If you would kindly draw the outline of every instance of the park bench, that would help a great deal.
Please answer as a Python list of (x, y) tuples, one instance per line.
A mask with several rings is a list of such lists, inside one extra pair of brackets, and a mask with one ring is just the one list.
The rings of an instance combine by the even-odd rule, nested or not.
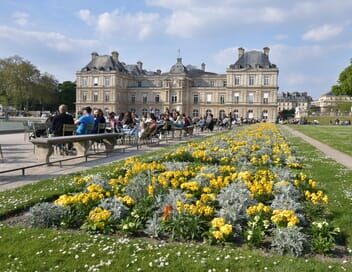
[(181, 138), (183, 133), (185, 134), (182, 136), (186, 136), (187, 134), (191, 136), (192, 134), (193, 136), (194, 127), (192, 124), (191, 126), (183, 127), (184, 128), (178, 127), (173, 127), (171, 131), (172, 131), (172, 138), (176, 137), (175, 136), (175, 132), (178, 132), (179, 133), (178, 137)]
[(40, 161), (50, 162), (50, 157), (54, 151), (54, 146), (58, 145), (62, 145), (70, 143), (73, 143), (74, 148), (77, 150), (77, 155), (82, 156), (87, 155), (93, 143), (98, 141), (105, 145), (105, 151), (107, 152), (112, 151), (117, 141), (117, 139), (122, 137), (125, 135), (122, 133), (106, 133), (102, 134), (95, 134), (81, 135), (65, 136), (45, 138), (37, 138), (30, 140), (35, 146), (35, 153), (37, 157)]

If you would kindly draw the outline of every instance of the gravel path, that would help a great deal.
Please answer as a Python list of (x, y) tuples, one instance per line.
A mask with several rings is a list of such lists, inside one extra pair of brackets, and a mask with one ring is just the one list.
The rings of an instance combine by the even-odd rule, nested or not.
[[(128, 149), (124, 152), (117, 152), (106, 157), (105, 155), (97, 155), (89, 157), (86, 163), (84, 158), (79, 158), (62, 163), (62, 167), (56, 164), (37, 167), (26, 170), (26, 175), (22, 176), (20, 171), (5, 173), (0, 175), (0, 191), (4, 191), (49, 178), (52, 178), (80, 171), (86, 170), (92, 167), (108, 163), (125, 159), (128, 157), (142, 154), (146, 152), (155, 151), (167, 146), (173, 145), (189, 141), (189, 138), (184, 138), (180, 141), (177, 137), (167, 142), (162, 142), (158, 145), (143, 145), (138, 151), (136, 148)], [(22, 132), (17, 134), (0, 135), (0, 143), (2, 147), (5, 159), (2, 162), (0, 159), (0, 171), (33, 165), (39, 162), (33, 152), (33, 145), (29, 142), (24, 141), (24, 136)], [(191, 138), (200, 138), (218, 133), (214, 131), (213, 133), (204, 133), (195, 135)], [(52, 160), (63, 158), (58, 155), (53, 154)]]
[(318, 149), (322, 152), (327, 156), (331, 158), (337, 162), (343, 165), (348, 169), (352, 169), (352, 157), (329, 146), (302, 133), (290, 127), (286, 126), (282, 126), (280, 127), (287, 131), (293, 135), (298, 137), (302, 139), (313, 146)]

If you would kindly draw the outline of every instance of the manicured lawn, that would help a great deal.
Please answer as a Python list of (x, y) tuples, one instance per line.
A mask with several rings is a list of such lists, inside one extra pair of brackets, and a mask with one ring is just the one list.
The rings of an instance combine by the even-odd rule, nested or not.
[(295, 126), (291, 126), (295, 129), (301, 132), (330, 146), (347, 154), (352, 155), (352, 126), (323, 126), (301, 125), (297, 125)]
[(333, 117), (327, 116), (315, 117), (312, 116), (307, 118), (307, 119), (309, 122), (313, 122), (314, 120), (318, 120), (321, 126), (322, 125), (330, 125), (330, 121), (332, 121), (334, 123), (336, 119), (339, 119), (341, 121), (346, 121), (351, 120), (352, 122), (352, 117), (343, 117), (345, 116)]
[(301, 157), (304, 164), (304, 172), (313, 177), (319, 182), (318, 186), (320, 186), (329, 194), (329, 207), (334, 219), (333, 222), (347, 235), (347, 244), (352, 248), (352, 171), (348, 170), (333, 160), (324, 156), (324, 154), (299, 138), (288, 135), (285, 135), (291, 146)]
[[(237, 248), (230, 246), (223, 247), (197, 243), (166, 243), (145, 239), (131, 239), (98, 235), (92, 236), (85, 233), (56, 231), (54, 230), (28, 229), (0, 227), (0, 266), (2, 271), (176, 271), (279, 271), (345, 271), (352, 268), (350, 265), (332, 261), (321, 262), (317, 259), (310, 259), (276, 256), (264, 253), (259, 250), (250, 250), (246, 248)], [(101, 270), (93, 270), (97, 267)]]
[[(46, 229), (11, 227), (0, 225), (0, 271), (171, 271), (339, 271), (352, 271), (350, 256), (339, 259), (333, 259), (317, 257), (311, 258), (296, 258), (288, 256), (281, 257), (265, 251), (232, 245), (222, 246), (212, 246), (195, 242), (181, 243), (167, 243), (157, 240), (152, 240), (144, 238), (127, 238), (118, 234), (112, 236), (96, 235), (92, 236), (84, 232)], [(347, 245), (352, 246), (352, 173), (330, 159), (325, 158), (323, 154), (308, 144), (297, 138), (287, 135), (287, 140), (302, 158), (305, 165), (304, 171), (319, 181), (319, 186), (324, 187), (330, 198), (329, 206), (334, 218), (334, 222), (347, 236)], [(71, 175), (54, 180), (48, 180), (6, 192), (0, 193), (0, 215), (5, 216), (26, 209), (35, 203), (53, 199), (64, 193), (72, 191)], [(90, 170), (89, 173), (104, 172), (113, 166), (109, 165)]]

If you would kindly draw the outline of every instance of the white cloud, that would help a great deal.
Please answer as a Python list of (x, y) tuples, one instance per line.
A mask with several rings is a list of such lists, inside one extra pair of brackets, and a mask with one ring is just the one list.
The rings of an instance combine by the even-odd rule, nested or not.
[(26, 26), (28, 24), (29, 14), (28, 14), (24, 12), (15, 12), (12, 16), (16, 24), (22, 27)]
[(214, 54), (213, 59), (217, 65), (228, 65), (235, 62), (237, 60), (238, 54), (238, 47), (229, 47), (231, 48), (226, 48), (221, 50)]
[(15, 42), (15, 43), (23, 45), (36, 44), (40, 46), (44, 45), (57, 51), (62, 52), (68, 52), (77, 50), (77, 48), (88, 47), (94, 47), (99, 43), (95, 40), (88, 40), (76, 39), (70, 38), (60, 33), (56, 32), (29, 31), (25, 30), (19, 30), (19, 29), (6, 26), (0, 26), (0, 38)]
[(328, 40), (334, 38), (339, 35), (343, 31), (343, 27), (334, 25), (333, 25), (326, 24), (315, 28), (313, 28), (304, 33), (302, 37), (304, 40), (313, 41), (321, 41)]
[(133, 14), (131, 13), (125, 13), (117, 9), (111, 12), (105, 12), (97, 15), (93, 15), (88, 9), (78, 11), (78, 17), (83, 21), (89, 25), (94, 25), (94, 26), (98, 33), (106, 37), (110, 37), (114, 36), (119, 35), (120, 38), (132, 37), (133, 38), (137, 37), (139, 40), (143, 40), (149, 37), (160, 28), (159, 19), (160, 21), (160, 15), (156, 13), (152, 13), (138, 12)]
[(86, 9), (82, 9), (78, 11), (77, 14), (78, 17), (87, 24), (90, 25), (94, 24), (96, 20), (95, 16), (92, 15), (90, 11), (91, 10)]

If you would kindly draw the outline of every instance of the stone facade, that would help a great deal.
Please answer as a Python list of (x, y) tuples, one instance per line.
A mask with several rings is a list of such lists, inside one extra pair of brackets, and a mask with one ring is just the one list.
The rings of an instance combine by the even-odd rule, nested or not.
[(298, 108), (301, 112), (308, 112), (309, 109), (312, 101), (312, 97), (307, 94), (309, 93), (305, 92), (280, 92), (278, 95), (278, 100), (277, 98), (278, 106), (278, 112), (280, 112), (284, 110), (290, 110)]
[(318, 108), (321, 113), (335, 113), (337, 108), (338, 104), (351, 103), (351, 107), (350, 112), (352, 112), (352, 96), (343, 95), (337, 96), (332, 93), (333, 92), (329, 92), (324, 94), (317, 100), (315, 101), (311, 104)]
[(260, 119), (266, 119), (272, 122), (276, 121), (277, 113), (278, 68), (269, 62), (269, 48), (265, 47), (262, 52), (256, 51), (245, 52), (243, 48), (238, 49), (238, 59), (234, 64), (230, 65), (224, 74), (219, 74), (206, 71), (204, 62), (200, 69), (191, 65), (185, 66), (179, 56), (169, 72), (163, 73), (159, 70), (155, 71), (144, 70), (142, 61), (132, 65), (126, 64), (120, 61), (118, 53), (113, 51), (111, 55), (100, 56), (96, 53), (92, 53), (91, 61), (76, 74), (77, 79), (76, 112), (87, 105), (96, 108), (100, 108), (107, 112), (134, 111), (138, 114), (143, 114), (152, 109), (158, 114), (163, 112), (167, 109), (180, 111), (194, 117), (200, 117), (211, 111), (216, 118), (231, 112), (238, 117)]

